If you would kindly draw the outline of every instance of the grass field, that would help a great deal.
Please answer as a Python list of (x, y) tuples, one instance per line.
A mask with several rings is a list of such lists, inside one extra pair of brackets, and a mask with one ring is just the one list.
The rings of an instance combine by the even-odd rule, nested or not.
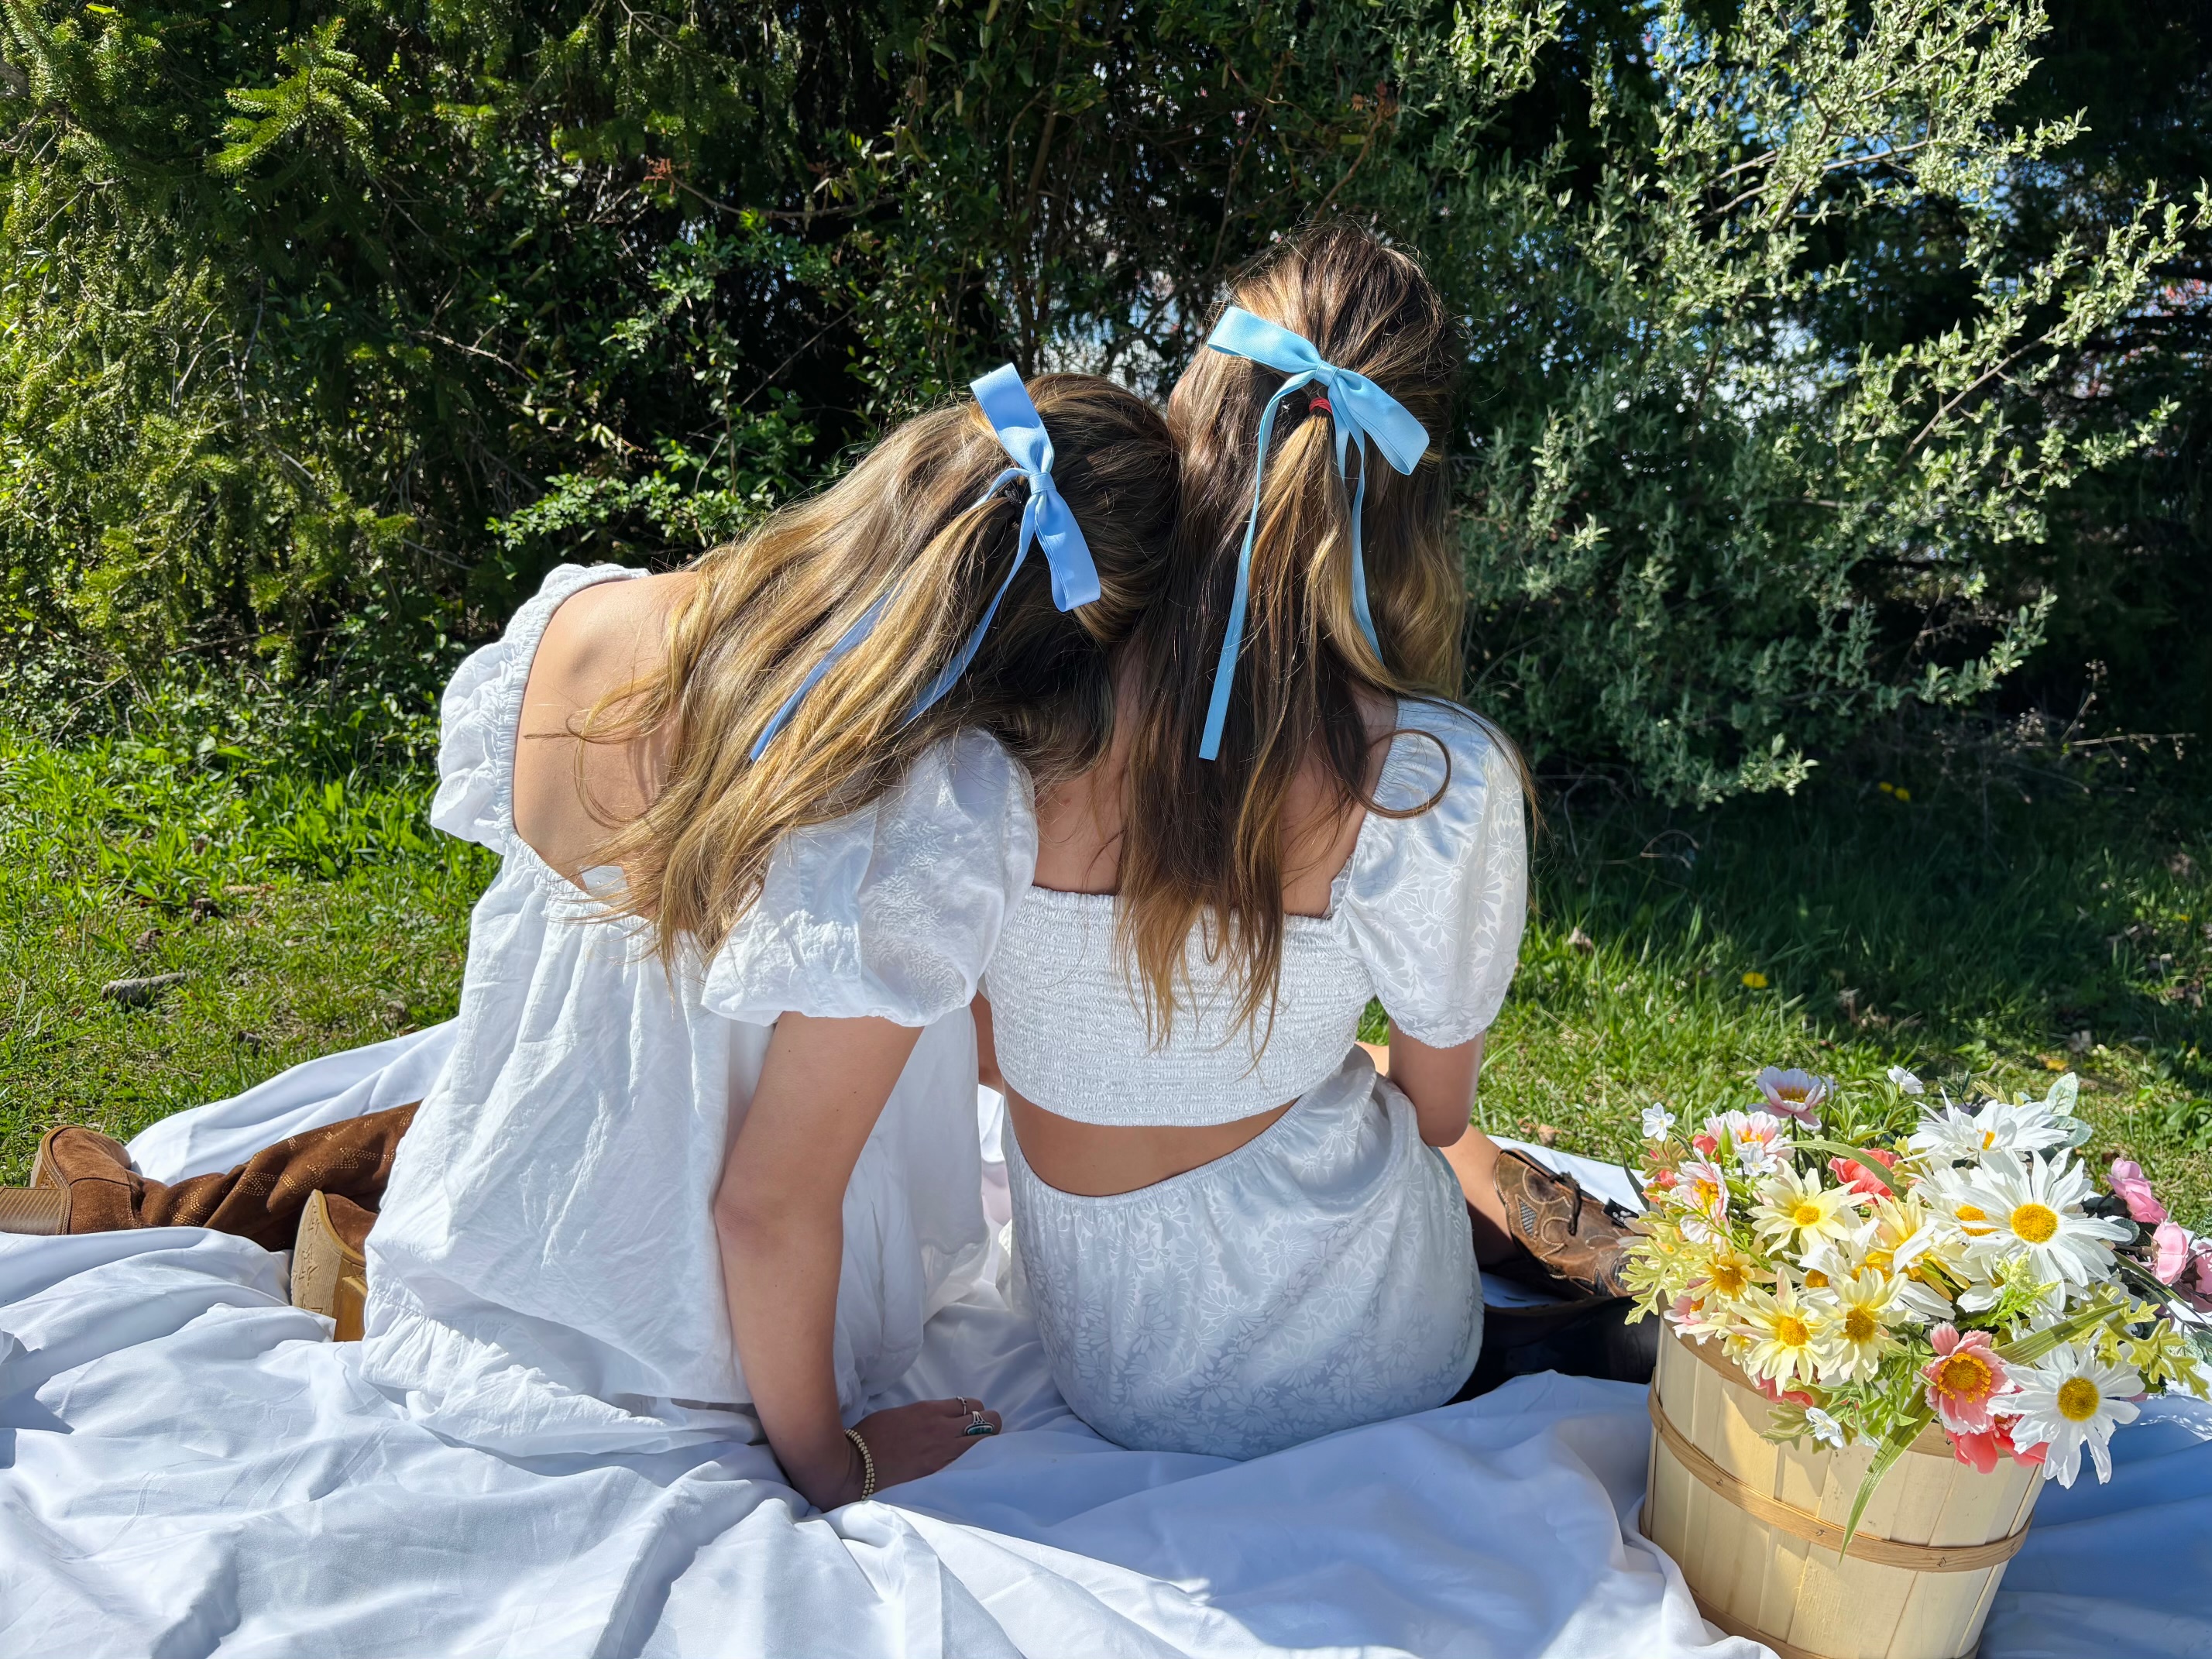
[[(1617, 1159), (1633, 1153), (1637, 1109), (1657, 1098), (1682, 1109), (1747, 1103), (1747, 1079), (1762, 1063), (1801, 1064), (1854, 1084), (1900, 1062), (1949, 1087), (2042, 1088), (2054, 1070), (2078, 1069), (2100, 1149), (2137, 1156), (2186, 1222), (2212, 1214), (2212, 1022), (2203, 997), (2212, 955), (2212, 830), (2179, 799), (2071, 793), (1996, 808), (1976, 795), (1826, 784), (1794, 800), (1754, 800), (1696, 817), (1554, 802), (1538, 864), (1540, 904), (1511, 1000), (1494, 1034), (1477, 1117), (1488, 1127)], [(53, 1121), (94, 1122), (122, 1136), (178, 1108), (228, 1094), (301, 1059), (410, 1030), (451, 1014), (462, 972), (468, 908), (492, 870), (489, 856), (426, 830), (427, 787), (416, 774), (306, 776), (190, 732), (59, 746), (0, 731), (0, 1179), (22, 1180), (38, 1134)], [(124, 1007), (101, 995), (108, 981), (182, 973), (146, 1007)]]

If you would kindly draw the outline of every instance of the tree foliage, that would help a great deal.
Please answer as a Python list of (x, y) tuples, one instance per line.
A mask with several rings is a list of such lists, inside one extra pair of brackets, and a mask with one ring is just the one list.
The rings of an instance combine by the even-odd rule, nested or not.
[(1546, 751), (1624, 767), (1676, 799), (1793, 784), (1816, 756), (1898, 710), (1984, 701), (2072, 611), (2088, 522), (2122, 520), (2104, 481), (2144, 474), (2202, 384), (2145, 320), (2209, 240), (2194, 179), (2085, 160), (2094, 140), (2033, 64), (2041, 13), (2000, 0), (1743, 0), (1743, 4), (1316, 0), (1295, 9), (1206, 0), (823, 0), (775, 8), (741, 0), (232, 0), (214, 8), (1, 0), (0, 564), (24, 636), (127, 672), (251, 644), (286, 675), (405, 663), (494, 627), (521, 589), (560, 558), (680, 558), (824, 476), (872, 431), (995, 361), (1097, 368), (1155, 392), (1172, 381), (1230, 276), (1274, 235), (1320, 215), (1362, 215), (1424, 252), (1468, 324), (1469, 373), (1452, 453), (1474, 608), (1473, 696)]

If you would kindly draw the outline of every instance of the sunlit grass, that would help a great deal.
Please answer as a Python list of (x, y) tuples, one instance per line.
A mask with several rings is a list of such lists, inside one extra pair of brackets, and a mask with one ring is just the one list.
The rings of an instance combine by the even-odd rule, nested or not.
[(1559, 1145), (1617, 1160), (1633, 1155), (1637, 1109), (1659, 1099), (1682, 1109), (1750, 1104), (1749, 1079), (1762, 1063), (1799, 1064), (1854, 1085), (1903, 1063), (1934, 1085), (2043, 1091), (2054, 1072), (2075, 1068), (2084, 1077), (2083, 1114), (2100, 1132), (2090, 1155), (2121, 1149), (2140, 1159), (2185, 1218), (2202, 1222), (2212, 1208), (2212, 1021), (2203, 1004), (2212, 960), (2212, 836), (2183, 801), (2168, 815), (2136, 799), (2022, 805), (1984, 819), (1979, 803), (1927, 792), (1917, 801), (1831, 787), (1796, 801), (1755, 801), (1691, 820), (1624, 808), (1595, 818), (1555, 813), (1541, 860), (1542, 913), (1532, 926), (1512, 999), (1492, 1037), (1478, 1121), (1510, 1135), (1556, 1128)]
[[(2212, 1023), (2202, 1004), (2212, 955), (2212, 836), (2181, 811), (2173, 825), (2134, 799), (1982, 814), (1929, 790), (1911, 800), (1832, 786), (1796, 801), (1756, 801), (1691, 819), (1622, 806), (1598, 815), (1554, 804), (1538, 862), (1540, 902), (1511, 998), (1492, 1036), (1477, 1116), (1489, 1128), (1618, 1160), (1633, 1156), (1638, 1109), (1656, 1099), (1686, 1110), (1748, 1103), (1748, 1079), (1762, 1063), (1800, 1064), (1858, 1085), (1903, 1063), (1934, 1084), (2042, 1089), (2056, 1067), (2079, 1069), (2098, 1150), (2137, 1156), (2185, 1220), (2212, 1212)], [(0, 734), (0, 1177), (21, 1180), (38, 1133), (54, 1121), (94, 1122), (125, 1136), (171, 1110), (234, 1092), (290, 1064), (448, 1018), (459, 995), (469, 908), (493, 867), (488, 854), (427, 830), (421, 777), (313, 779), (193, 745), (111, 744), (65, 749)], [(102, 999), (105, 981), (170, 971), (188, 976), (141, 1010)]]

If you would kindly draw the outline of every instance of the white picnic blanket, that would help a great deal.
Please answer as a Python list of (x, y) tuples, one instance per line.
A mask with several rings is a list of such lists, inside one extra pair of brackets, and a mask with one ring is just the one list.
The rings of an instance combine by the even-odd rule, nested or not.
[[(1346, 1432), (1251, 1462), (1126, 1451), (1098, 1438), (1060, 1405), (1032, 1333), (983, 1283), (936, 1319), (904, 1395), (982, 1394), (1005, 1411), (1010, 1430), (938, 1475), (826, 1516), (809, 1512), (761, 1448), (730, 1444), (647, 1457), (511, 1460), (438, 1440), (360, 1378), (322, 1321), (286, 1305), (278, 1258), (227, 1236), (180, 1229), (59, 1239), (0, 1238), (0, 1654), (96, 1656), (1705, 1656), (1751, 1659), (1752, 1644), (1710, 1638), (1672, 1565), (1635, 1534), (1648, 1434), (1640, 1389), (1554, 1376), (1522, 1379), (1481, 1401)], [(2212, 1656), (2212, 1412), (2157, 1407), (2116, 1439), (2114, 1483), (2048, 1493), (1989, 1626), (1987, 1659)], [(301, 1066), (240, 1097), (161, 1122), (132, 1146), (143, 1169), (164, 1178), (229, 1165), (283, 1133), (417, 1097), (449, 1040), (443, 1028)]]

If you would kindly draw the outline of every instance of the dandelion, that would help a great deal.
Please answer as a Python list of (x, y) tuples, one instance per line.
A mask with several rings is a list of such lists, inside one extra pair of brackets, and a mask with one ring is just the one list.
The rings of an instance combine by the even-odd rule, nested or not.
[(1740, 982), (1744, 988), (1757, 990), (1767, 988), (1769, 984), (1767, 977), (1758, 970), (1747, 970), (1741, 975)]
[(1784, 1242), (1794, 1239), (1802, 1249), (1824, 1243), (1839, 1243), (1854, 1238), (1863, 1228), (1862, 1195), (1848, 1188), (1823, 1188), (1817, 1175), (1802, 1174), (1786, 1166), (1761, 1186), (1751, 1218), (1759, 1236)]
[(2010, 1392), (2011, 1386), (2004, 1364), (1993, 1351), (1989, 1333), (1977, 1330), (1962, 1334), (1948, 1323), (1937, 1326), (1931, 1337), (1936, 1356), (1923, 1370), (1928, 1401), (1946, 1428), (1954, 1432), (1984, 1432), (1991, 1428), (1990, 1402)]
[(1796, 1068), (1784, 1070), (1769, 1066), (1759, 1071), (1754, 1081), (1771, 1111), (1796, 1118), (1809, 1127), (1817, 1126), (1819, 1108), (1835, 1090), (1832, 1079), (1812, 1075)]
[(2013, 1438), (2045, 1446), (2045, 1477), (2069, 1488), (2079, 1470), (2081, 1449), (2087, 1446), (2100, 1480), (2110, 1480), (2111, 1465), (2108, 1443), (2114, 1427), (2133, 1421), (2140, 1413), (2131, 1397), (2144, 1393), (2142, 1379), (2134, 1369), (2099, 1360), (2087, 1344), (2065, 1344), (2039, 1364), (2020, 1368), (2017, 1395), (2009, 1404), (2018, 1413)]
[(1784, 1277), (1772, 1293), (1754, 1286), (1747, 1291), (1739, 1307), (1736, 1333), (1748, 1345), (1741, 1363), (1751, 1375), (1776, 1384), (1792, 1379), (1811, 1383), (1838, 1363), (1837, 1346), (1830, 1332), (1832, 1306), (1823, 1302), (1802, 1297)]
[(1655, 1103), (1642, 1110), (1640, 1123), (1643, 1135), (1647, 1139), (1664, 1142), (1671, 1134), (1676, 1121), (1675, 1117), (1662, 1103)]
[(2078, 1161), (2063, 1157), (2056, 1164), (2035, 1155), (2026, 1160), (1987, 1158), (1965, 1176), (1952, 1212), (1962, 1233), (1973, 1241), (1970, 1255), (1982, 1261), (2023, 1259), (2043, 1282), (2083, 1287), (2112, 1275), (2112, 1242), (2133, 1237), (2130, 1224), (2087, 1215), (2081, 1206), (2091, 1193), (2087, 1178)]

